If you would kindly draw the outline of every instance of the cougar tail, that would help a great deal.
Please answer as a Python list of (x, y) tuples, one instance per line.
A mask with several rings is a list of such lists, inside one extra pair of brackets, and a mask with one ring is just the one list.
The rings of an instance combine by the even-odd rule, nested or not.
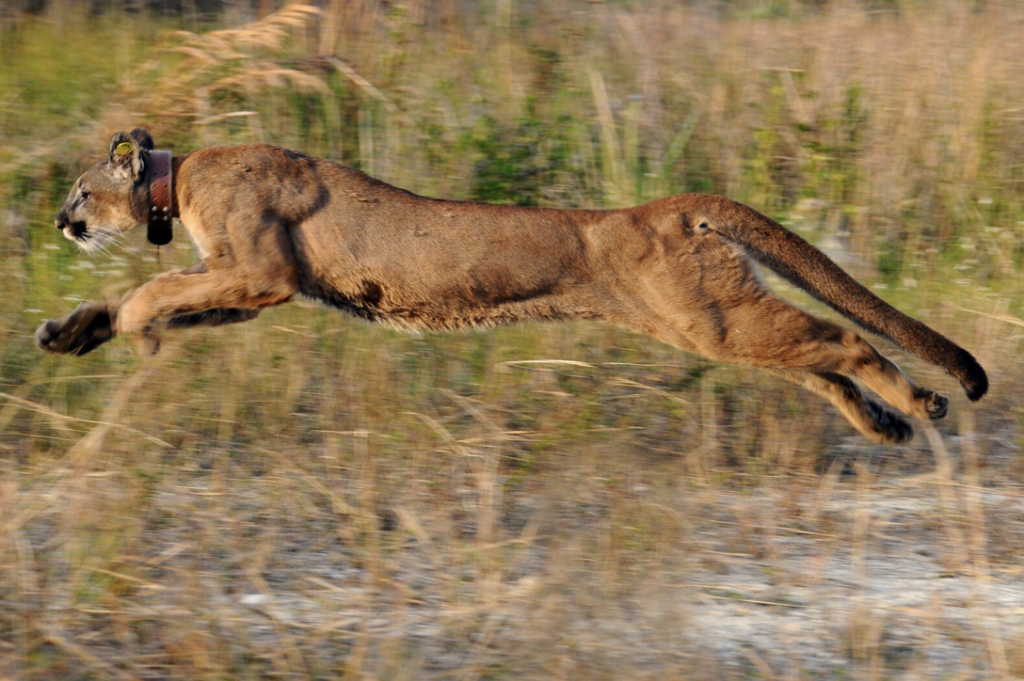
[(985, 371), (971, 354), (924, 324), (902, 313), (878, 297), (850, 276), (820, 251), (773, 220), (744, 205), (729, 201), (729, 205), (719, 206), (720, 217), (712, 222), (710, 229), (744, 248), (751, 257), (870, 332), (886, 338), (902, 348), (942, 368), (959, 380), (970, 400), (978, 401), (988, 391), (988, 381)]

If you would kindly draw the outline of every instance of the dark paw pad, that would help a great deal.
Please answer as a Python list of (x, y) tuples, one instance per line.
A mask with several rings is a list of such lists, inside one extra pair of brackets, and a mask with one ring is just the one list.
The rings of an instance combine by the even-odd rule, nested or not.
[(890, 440), (894, 443), (902, 443), (910, 441), (913, 437), (914, 433), (913, 429), (909, 422), (891, 413), (889, 415), (891, 420), (890, 431), (894, 439)]
[(875, 425), (875, 431), (882, 443), (888, 443), (897, 444), (909, 441), (913, 436), (913, 430), (910, 424), (903, 418), (885, 409), (873, 402), (869, 402), (868, 406)]
[(936, 393), (933, 393), (925, 399), (925, 406), (929, 419), (936, 420), (944, 418), (948, 411), (948, 399), (945, 397)]
[(73, 312), (60, 319), (49, 320), (39, 327), (35, 334), (37, 346), (47, 351), (59, 354), (69, 354), (79, 356), (86, 354), (113, 337), (109, 311), (105, 306), (92, 303), (83, 303)]

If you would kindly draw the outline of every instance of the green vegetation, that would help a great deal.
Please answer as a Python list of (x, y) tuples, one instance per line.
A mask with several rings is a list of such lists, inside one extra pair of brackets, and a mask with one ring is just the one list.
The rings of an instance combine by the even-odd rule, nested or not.
[[(1024, 299), (1024, 79), (1018, 47), (1022, 8), (999, 2), (881, 2), (871, 9), (792, 2), (737, 3), (731, 12), (665, 4), (483, 3), (459, 13), (452, 3), (358, 1), (289, 10), (246, 25), (110, 13), (96, 16), (60, 10), (0, 22), (0, 578), (0, 675), (16, 678), (746, 678), (801, 671), (816, 677), (1024, 673), (1024, 627), (987, 628), (986, 579), (1018, 570), (1022, 515), (1010, 509), (1024, 467), (1020, 329)], [(718, 365), (596, 323), (520, 327), (408, 337), (302, 302), (263, 314), (255, 323), (179, 335), (155, 359), (141, 360), (125, 338), (79, 360), (45, 356), (32, 345), (33, 329), (84, 300), (113, 296), (167, 268), (192, 264), (191, 245), (179, 239), (157, 253), (138, 232), (94, 258), (81, 254), (52, 227), (52, 217), (79, 171), (104, 153), (111, 132), (146, 125), (161, 147), (181, 152), (207, 144), (267, 141), (348, 163), (403, 188), (433, 196), (558, 207), (616, 207), (686, 191), (722, 193), (771, 214), (823, 248), (884, 297), (965, 345), (991, 370), (992, 394), (973, 409), (941, 371), (899, 355), (909, 373), (952, 395), (952, 417), (941, 426), (967, 487), (912, 488), (936, 509), (918, 513), (943, 571), (972, 576), (971, 618), (905, 623), (906, 611), (874, 612), (862, 596), (821, 630), (824, 663), (738, 648), (728, 659), (694, 627), (697, 606), (678, 603), (697, 575), (708, 575), (709, 597), (739, 608), (824, 608), (816, 596), (765, 595), (727, 580), (737, 561), (763, 561), (772, 588), (812, 584), (832, 555), (881, 550), (887, 532), (830, 499), (864, 500), (882, 476), (922, 473), (947, 454), (931, 441), (878, 454), (820, 399), (755, 371)], [(930, 650), (953, 645), (958, 672), (929, 667)], [(806, 540), (804, 572), (780, 558), (791, 540)], [(847, 456), (863, 458), (852, 490), (842, 473)], [(829, 315), (786, 285), (772, 283), (780, 293)], [(989, 486), (984, 504), (971, 496), (979, 481)], [(896, 641), (909, 625), (930, 633)]]

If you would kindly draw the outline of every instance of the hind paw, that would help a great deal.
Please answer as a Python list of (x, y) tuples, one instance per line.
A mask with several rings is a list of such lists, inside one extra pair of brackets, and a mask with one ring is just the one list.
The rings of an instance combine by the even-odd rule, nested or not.
[(925, 401), (925, 405), (929, 420), (936, 420), (944, 418), (948, 411), (948, 398), (933, 392)]
[(920, 387), (915, 387), (913, 393), (914, 402), (913, 407), (908, 410), (913, 416), (924, 419), (931, 420), (936, 420), (944, 418), (948, 411), (948, 406), (949, 402), (947, 398), (929, 389)]
[(913, 429), (909, 422), (901, 417), (883, 408), (870, 400), (867, 404), (873, 423), (873, 436), (879, 442), (885, 444), (899, 444), (909, 441), (913, 436)]

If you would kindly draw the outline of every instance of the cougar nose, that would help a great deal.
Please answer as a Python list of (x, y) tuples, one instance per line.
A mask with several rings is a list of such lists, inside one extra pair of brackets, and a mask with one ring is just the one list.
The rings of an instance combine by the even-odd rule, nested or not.
[(68, 221), (68, 217), (66, 211), (62, 208), (55, 216), (54, 220), (56, 228), (59, 230), (63, 230)]

